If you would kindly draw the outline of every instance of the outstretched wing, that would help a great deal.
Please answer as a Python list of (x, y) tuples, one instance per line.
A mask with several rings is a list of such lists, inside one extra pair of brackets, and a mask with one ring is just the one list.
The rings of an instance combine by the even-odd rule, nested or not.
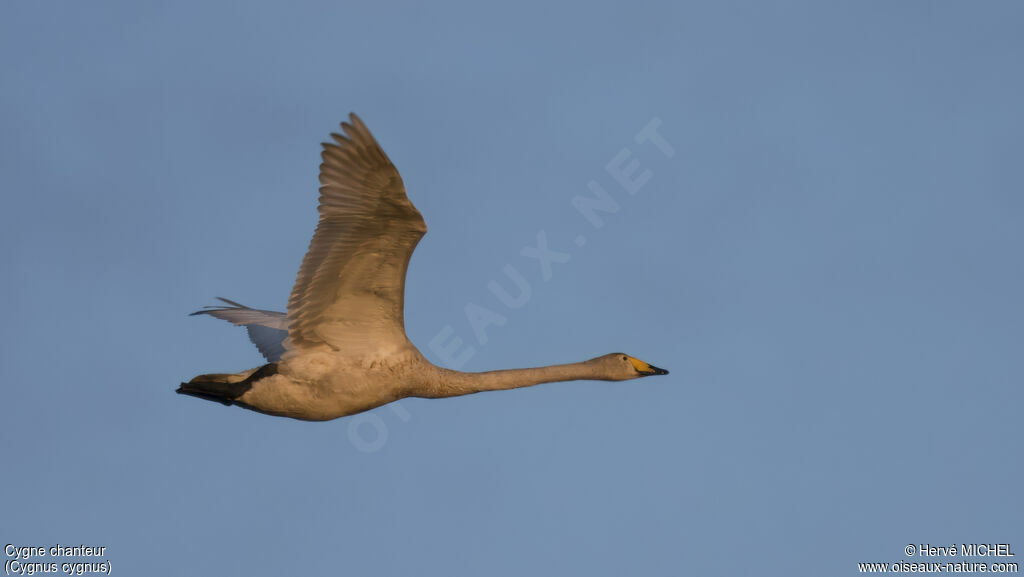
[(279, 361), (286, 350), (283, 343), (288, 336), (288, 330), (277, 329), (258, 324), (248, 324), (246, 327), (250, 341), (254, 344), (263, 356), (270, 362), (275, 362)]
[(342, 123), (343, 134), (332, 134), (333, 143), (324, 143), (320, 168), (319, 222), (288, 302), (289, 337), (284, 346), (289, 350), (313, 348), (324, 345), (354, 354), (379, 351), (408, 343), (404, 329), (404, 284), (409, 261), (417, 243), (427, 230), (423, 217), (407, 197), (400, 175), (361, 120), (352, 113), (348, 122)]
[(227, 305), (213, 306), (207, 306), (202, 310), (191, 313), (192, 316), (206, 314), (239, 325), (245, 326), (250, 339), (264, 357), (270, 362), (278, 362), (285, 351), (283, 344), (288, 335), (288, 327), (289, 323), (285, 313), (273, 311), (254, 309), (233, 301), (223, 298), (217, 297)]
[(193, 316), (206, 314), (232, 323), (236, 325), (246, 325), (255, 324), (278, 329), (287, 330), (289, 323), (286, 313), (274, 311), (255, 309), (228, 299), (217, 296), (217, 300), (227, 303), (225, 305), (207, 306), (202, 309), (190, 314)]

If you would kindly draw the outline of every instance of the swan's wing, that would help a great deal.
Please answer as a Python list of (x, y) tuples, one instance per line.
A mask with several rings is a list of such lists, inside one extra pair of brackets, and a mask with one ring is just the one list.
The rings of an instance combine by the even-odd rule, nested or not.
[(286, 314), (280, 312), (254, 309), (233, 301), (217, 297), (228, 306), (206, 307), (202, 310), (192, 313), (193, 316), (206, 314), (232, 323), (236, 325), (244, 325), (251, 341), (269, 362), (277, 362), (285, 351), (283, 343), (288, 335), (288, 320)]
[(391, 346), (403, 346), (407, 343), (403, 319), (405, 277), (412, 251), (426, 231), (426, 225), (420, 213), (408, 199), (400, 175), (360, 119), (353, 114), (341, 125), (345, 135), (333, 134), (334, 143), (324, 143), (320, 168), (319, 222), (288, 302), (289, 338), (285, 347), (290, 350), (314, 348), (323, 345), (352, 354), (379, 353)]
[(289, 325), (286, 313), (273, 311), (254, 309), (233, 301), (219, 297), (218, 299), (227, 305), (207, 306), (202, 310), (194, 312), (190, 316), (206, 314), (232, 323), (236, 325), (244, 325), (255, 324), (278, 329), (287, 330)]
[(276, 362), (280, 360), (285, 351), (284, 342), (288, 335), (288, 331), (257, 324), (247, 324), (246, 328), (250, 340), (267, 360), (269, 362)]

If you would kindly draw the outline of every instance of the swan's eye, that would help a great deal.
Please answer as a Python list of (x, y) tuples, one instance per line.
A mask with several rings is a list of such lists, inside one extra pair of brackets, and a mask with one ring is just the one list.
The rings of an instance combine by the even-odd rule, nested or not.
[(622, 360), (628, 360), (628, 357), (624, 355), (622, 356)]

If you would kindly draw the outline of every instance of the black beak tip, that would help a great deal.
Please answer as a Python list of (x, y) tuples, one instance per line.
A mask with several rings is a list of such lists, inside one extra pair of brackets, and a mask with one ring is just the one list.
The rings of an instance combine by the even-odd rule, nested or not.
[(669, 374), (669, 371), (658, 367), (652, 366), (650, 366), (650, 368), (653, 372), (650, 374), (654, 375), (665, 375)]

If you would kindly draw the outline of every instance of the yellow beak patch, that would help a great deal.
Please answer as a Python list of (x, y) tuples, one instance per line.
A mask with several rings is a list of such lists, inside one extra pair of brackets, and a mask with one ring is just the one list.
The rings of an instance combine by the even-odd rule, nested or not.
[(632, 357), (628, 357), (628, 359), (639, 374), (647, 376), (652, 375), (663, 375), (668, 374), (668, 371)]
[(629, 360), (634, 367), (638, 372), (643, 373), (650, 372), (651, 365), (641, 360), (632, 357), (628, 357)]

